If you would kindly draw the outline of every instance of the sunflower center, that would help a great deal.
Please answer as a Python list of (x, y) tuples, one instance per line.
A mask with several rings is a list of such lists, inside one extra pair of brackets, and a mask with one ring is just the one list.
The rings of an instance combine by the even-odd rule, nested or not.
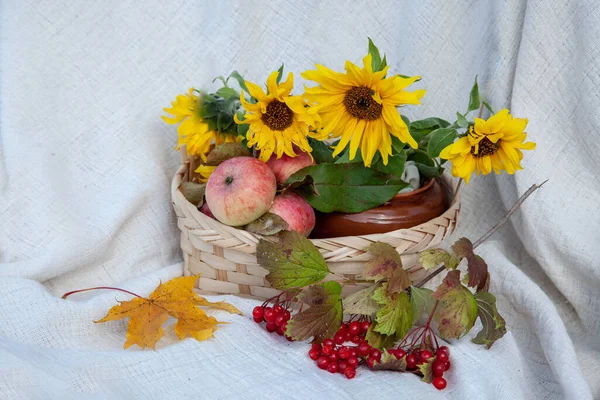
[(375, 120), (381, 117), (383, 107), (374, 100), (373, 97), (374, 92), (369, 88), (365, 86), (358, 87), (354, 87), (347, 92), (346, 92), (343, 103), (347, 111), (355, 118), (369, 120)]
[(471, 147), (471, 153), (475, 158), (479, 158), (492, 155), (496, 152), (499, 147), (500, 146), (496, 143), (491, 142), (488, 138), (483, 138), (479, 143), (479, 148), (477, 153), (475, 153), (475, 146)]
[(277, 100), (273, 100), (268, 104), (266, 108), (266, 112), (261, 116), (263, 123), (273, 130), (282, 131), (291, 126), (293, 121), (293, 111), (283, 102)]

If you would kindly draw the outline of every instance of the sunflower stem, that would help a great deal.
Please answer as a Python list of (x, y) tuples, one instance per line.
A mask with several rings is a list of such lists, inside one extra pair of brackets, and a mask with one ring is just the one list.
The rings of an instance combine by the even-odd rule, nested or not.
[[(547, 180), (539, 184), (534, 184), (521, 196), (519, 198), (511, 208), (500, 221), (486, 232), (483, 236), (473, 243), (473, 248), (475, 249), (484, 242), (501, 228), (510, 218), (531, 194), (544, 185), (548, 180)], [(422, 287), (423, 285), (443, 271), (446, 267), (442, 266), (433, 272), (414, 285), (416, 287)]]

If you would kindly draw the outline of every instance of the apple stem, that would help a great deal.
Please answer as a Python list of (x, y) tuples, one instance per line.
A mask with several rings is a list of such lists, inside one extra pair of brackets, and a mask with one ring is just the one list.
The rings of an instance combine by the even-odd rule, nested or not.
[(83, 289), (76, 290), (69, 292), (65, 293), (61, 298), (64, 299), (73, 294), (83, 292), (102, 289), (105, 290), (111, 290), (120, 291), (134, 296), (139, 298), (143, 298), (142, 297), (134, 293), (127, 290), (113, 287), (107, 287), (104, 286), (100, 287), (95, 287)]

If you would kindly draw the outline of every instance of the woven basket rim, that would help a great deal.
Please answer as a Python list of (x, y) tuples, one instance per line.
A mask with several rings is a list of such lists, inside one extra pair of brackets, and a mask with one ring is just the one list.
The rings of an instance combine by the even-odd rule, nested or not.
[[(202, 213), (184, 197), (179, 188), (189, 170), (189, 162), (185, 161), (179, 168), (172, 180), (171, 187), (171, 192), (173, 204), (186, 208), (193, 214), (195, 219), (199, 220), (211, 225), (215, 224), (221, 229), (237, 237), (241, 236), (245, 239), (251, 242), (258, 243), (260, 239), (274, 240), (272, 237), (259, 235), (245, 231), (236, 227), (226, 225)], [(428, 224), (437, 218), (445, 217), (453, 212), (460, 200), (460, 186), (457, 180), (452, 179), (450, 175), (445, 172), (440, 178), (443, 182), (443, 186), (450, 192), (452, 199), (447, 209), (439, 216), (414, 227), (400, 229), (384, 233), (371, 234), (355, 236), (343, 236), (332, 238), (314, 239), (308, 238), (314, 243), (322, 243), (340, 238), (350, 238), (355, 237), (375, 241), (383, 235), (401, 232), (421, 231), (421, 227)]]

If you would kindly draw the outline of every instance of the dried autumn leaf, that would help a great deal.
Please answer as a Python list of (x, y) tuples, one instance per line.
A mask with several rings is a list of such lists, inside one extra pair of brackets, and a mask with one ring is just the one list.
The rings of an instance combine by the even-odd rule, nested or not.
[[(192, 291), (198, 276), (188, 276), (173, 279), (165, 283), (161, 283), (147, 298), (137, 297), (129, 301), (124, 301), (110, 309), (106, 316), (95, 323), (130, 318), (124, 348), (127, 348), (135, 344), (143, 348), (149, 347), (154, 349), (155, 345), (164, 335), (163, 324), (167, 321), (169, 316), (178, 319), (174, 329), (178, 337), (182, 339), (189, 335), (200, 341), (212, 337), (214, 331), (219, 323), (214, 317), (208, 315), (195, 305), (206, 301)], [(201, 305), (209, 305), (205, 303)]]
[(353, 314), (366, 315), (370, 316), (376, 313), (381, 307), (373, 301), (372, 297), (373, 293), (379, 286), (378, 284), (374, 284), (343, 298), (343, 309), (345, 314)]
[(429, 289), (423, 288), (418, 288), (414, 286), (411, 286), (410, 291), (410, 300), (413, 312), (413, 324), (417, 322), (421, 317), (425, 311), (429, 315), (433, 309), (436, 300), (433, 296), (433, 291)]
[(289, 227), (288, 223), (282, 218), (279, 215), (271, 213), (266, 213), (260, 217), (246, 226), (245, 230), (252, 233), (268, 236), (269, 235), (273, 235), (283, 230), (287, 230)]
[(375, 242), (368, 246), (365, 250), (374, 257), (366, 263), (362, 275), (365, 279), (377, 282), (387, 279), (389, 281), (387, 290), (391, 293), (400, 293), (410, 285), (410, 280), (407, 273), (402, 267), (400, 255), (391, 245), (381, 242)]
[(477, 290), (481, 290), (485, 286), (488, 275), (488, 267), (484, 260), (479, 256), (475, 254), (472, 242), (468, 239), (463, 237), (456, 241), (452, 248), (453, 252), (459, 259), (466, 258), (468, 263), (468, 275), (469, 279), (468, 286), (477, 288)]
[(441, 337), (445, 339), (455, 338), (459, 338), (469, 331), (473, 326), (477, 316), (478, 310), (478, 306), (474, 296), (468, 289), (460, 283), (460, 271), (456, 270), (449, 272), (442, 283), (432, 295), (440, 301), (433, 319), (438, 323), (438, 329)]
[(495, 341), (503, 337), (506, 332), (505, 320), (503, 318), (499, 313), (496, 306), (496, 299), (490, 292), (479, 292), (474, 295), (478, 306), (478, 315), (482, 323), (483, 328), (471, 342), (484, 345), (489, 349)]
[(245, 156), (252, 156), (248, 148), (240, 143), (224, 143), (215, 147), (207, 156), (206, 165), (213, 166), (218, 166), (222, 162), (227, 160), (231, 158)]
[(215, 302), (211, 302), (200, 296), (195, 293), (191, 301), (198, 306), (202, 306), (209, 307), (214, 309), (226, 311), (233, 314), (244, 315), (241, 311), (231, 304), (223, 301)]
[(309, 308), (296, 314), (288, 323), (287, 328), (286, 335), (296, 340), (300, 341), (307, 340), (313, 336), (315, 342), (321, 342), (327, 338), (332, 337), (337, 331), (341, 325), (343, 315), (341, 295), (341, 285), (337, 282), (331, 281), (311, 286), (305, 290), (299, 295), (299, 299), (310, 307)]
[(411, 304), (407, 294), (403, 291), (399, 293), (389, 293), (387, 290), (387, 282), (374, 292), (373, 300), (383, 306), (376, 314), (374, 331), (400, 339), (404, 337), (412, 325), (413, 317), (413, 313)]
[(272, 286), (280, 290), (285, 290), (291, 288), (300, 288), (321, 281), (329, 272), (326, 262), (316, 247), (302, 235), (293, 231), (282, 231), (279, 235), (279, 243), (274, 243), (261, 238), (257, 246), (257, 259), (259, 264), (270, 272), (266, 278)]
[(203, 206), (206, 185), (192, 182), (183, 182), (180, 187), (180, 191), (189, 202), (199, 207)]
[(442, 249), (435, 248), (423, 251), (419, 255), (419, 263), (427, 270), (435, 268), (443, 263), (447, 269), (455, 269), (458, 265), (460, 263), (460, 259), (453, 255)]
[(395, 356), (388, 353), (387, 350), (384, 350), (380, 362), (374, 364), (372, 370), (391, 370), (403, 372), (406, 371), (406, 365), (407, 367), (406, 359), (406, 355), (398, 360)]

